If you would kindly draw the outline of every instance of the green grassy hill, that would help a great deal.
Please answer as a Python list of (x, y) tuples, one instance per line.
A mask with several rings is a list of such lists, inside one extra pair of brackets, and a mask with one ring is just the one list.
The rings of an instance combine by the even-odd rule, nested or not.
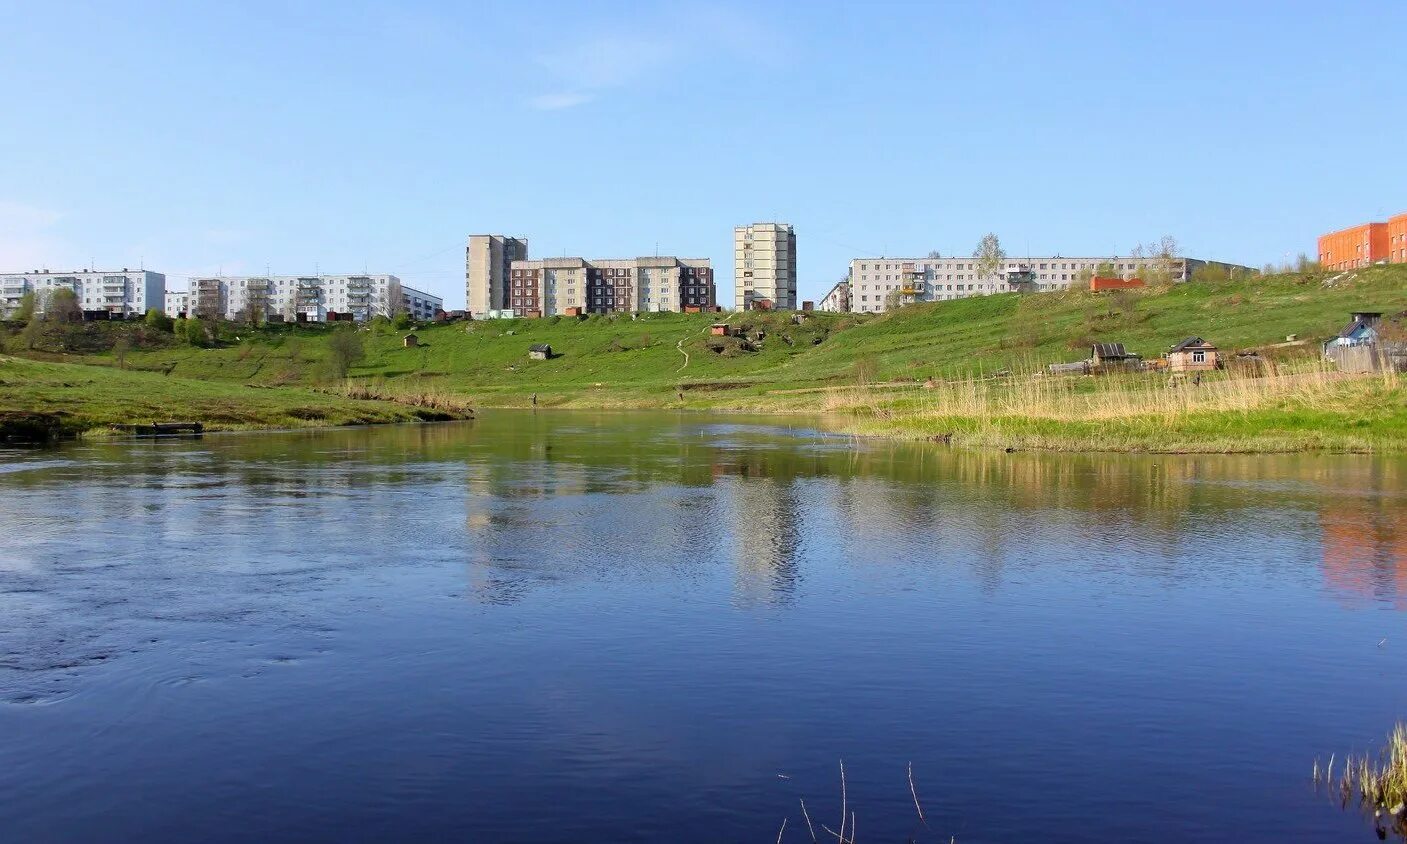
[[(55, 363), (98, 365), (117, 371), (113, 343), (125, 337), (124, 372), (106, 411), (90, 413), (94, 420), (116, 419), (127, 392), (135, 406), (170, 383), (178, 394), (229, 387), (231, 403), (269, 401), (246, 388), (305, 388), (311, 387), (435, 406), (523, 406), (537, 393), (541, 406), (669, 406), (799, 410), (821, 409), (817, 391), (858, 383), (917, 384), (931, 377), (943, 383), (1002, 370), (1033, 371), (1050, 362), (1083, 359), (1092, 341), (1117, 341), (1150, 358), (1187, 336), (1200, 335), (1228, 350), (1259, 349), (1279, 356), (1317, 358), (1320, 341), (1334, 335), (1353, 310), (1378, 310), (1398, 319), (1407, 309), (1407, 266), (1389, 266), (1342, 274), (1287, 274), (1226, 283), (1185, 283), (1164, 288), (1101, 294), (1082, 292), (993, 296), (911, 306), (880, 317), (815, 313), (794, 325), (791, 314), (653, 315), (466, 322), (418, 327), (419, 347), (403, 348), (402, 333), (387, 326), (357, 331), (367, 352), (345, 379), (329, 377), (328, 352), (333, 326), (226, 327), (216, 348), (196, 348), (144, 326), (94, 324), (57, 329), (32, 348), (24, 348), (16, 325), (6, 328), (0, 342), (9, 353)], [(79, 391), (49, 393), (8, 376), (0, 387), (0, 410), (88, 402)], [(750, 343), (710, 336), (708, 326), (721, 318), (744, 330)], [(527, 359), (528, 346), (548, 342), (557, 356), (545, 362)], [(1288, 335), (1299, 335), (1304, 345), (1276, 349)], [(279, 397), (295, 410), (303, 398)], [(270, 418), (292, 419), (269, 406)]]
[[(1164, 289), (1098, 294), (1083, 292), (993, 296), (911, 306), (876, 318), (816, 313), (797, 326), (784, 314), (725, 314), (734, 326), (766, 332), (758, 352), (724, 349), (706, 332), (715, 315), (656, 314), (639, 317), (486, 321), (417, 328), (420, 348), (402, 348), (400, 332), (363, 332), (368, 356), (350, 372), (353, 378), (373, 382), (415, 381), (419, 387), (469, 395), (481, 404), (521, 404), (535, 391), (542, 402), (584, 405), (668, 404), (682, 385), (688, 400), (725, 405), (734, 398), (749, 404), (771, 391), (852, 383), (861, 372), (876, 381), (948, 378), (1084, 358), (1094, 340), (1123, 342), (1132, 350), (1153, 357), (1188, 335), (1201, 335), (1227, 349), (1266, 348), (1294, 334), (1307, 341), (1303, 354), (1317, 353), (1318, 342), (1335, 334), (1352, 310), (1369, 309), (1395, 314), (1407, 310), (1407, 266), (1373, 267), (1351, 275), (1289, 274), (1222, 284), (1180, 284)], [(219, 349), (159, 348), (130, 353), (129, 366), (190, 378), (269, 384), (312, 383), (322, 376), (329, 328), (248, 330)], [(527, 360), (527, 347), (549, 342), (558, 356), (547, 362)]]

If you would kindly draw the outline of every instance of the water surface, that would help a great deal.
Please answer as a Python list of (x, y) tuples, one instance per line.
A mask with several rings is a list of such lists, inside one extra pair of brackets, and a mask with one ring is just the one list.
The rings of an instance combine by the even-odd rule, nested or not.
[[(0, 453), (0, 833), (5, 841), (773, 841), (784, 816), (790, 842), (808, 841), (797, 799), (832, 829), (840, 819), (838, 761), (843, 759), (861, 841), (1206, 841), (1373, 840), (1370, 824), (1314, 795), (1308, 780), (1313, 757), (1371, 747), (1407, 709), (1402, 657), (1407, 646), (1407, 461), (1367, 457), (1146, 457), (983, 453), (832, 437), (787, 421), (698, 415), (504, 412), (471, 423), (64, 446), (55, 450)], [(918, 828), (905, 769), (909, 761), (931, 829)]]

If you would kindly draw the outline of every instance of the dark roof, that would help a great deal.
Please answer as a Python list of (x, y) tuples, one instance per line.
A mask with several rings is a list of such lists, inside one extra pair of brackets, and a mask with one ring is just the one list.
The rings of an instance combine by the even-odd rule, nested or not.
[(1122, 343), (1094, 343), (1092, 349), (1094, 357), (1105, 358), (1112, 358), (1131, 357)]
[(532, 344), (528, 350), (532, 352), (550, 352), (552, 347), (548, 344)]
[(1337, 335), (1341, 338), (1350, 338), (1359, 328), (1369, 329), (1373, 329), (1379, 321), (1381, 317), (1381, 313), (1368, 312), (1355, 312), (1353, 315), (1353, 320)]
[(1171, 348), (1169, 352), (1176, 352), (1184, 350), (1194, 346), (1215, 348), (1214, 344), (1208, 342), (1199, 337), (1194, 336), (1185, 339)]

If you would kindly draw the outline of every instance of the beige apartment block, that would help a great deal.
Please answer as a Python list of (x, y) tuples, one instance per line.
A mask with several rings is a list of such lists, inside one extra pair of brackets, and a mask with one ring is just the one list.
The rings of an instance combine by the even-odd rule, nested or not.
[(1248, 274), (1256, 272), (1248, 267), (1192, 258), (1167, 259), (1129, 256), (1085, 257), (1006, 258), (995, 275), (983, 276), (978, 270), (976, 257), (926, 258), (861, 258), (850, 261), (849, 310), (868, 313), (884, 312), (890, 304), (948, 300), (1015, 291), (1043, 292), (1069, 288), (1083, 273), (1090, 274), (1103, 265), (1110, 265), (1114, 275), (1124, 278), (1134, 278), (1145, 268), (1163, 262), (1174, 281), (1187, 281), (1199, 267), (1213, 265)]
[(795, 309), (797, 305), (796, 237), (791, 225), (783, 223), (756, 223), (751, 225), (734, 227), (735, 294), (734, 307), (739, 310), (752, 310), (764, 301), (776, 309)]
[(716, 302), (713, 273), (709, 260), (661, 256), (627, 259), (588, 260), (577, 257), (513, 261), (510, 267), (507, 308), (519, 317), (536, 317), (572, 313), (615, 313), (711, 310)]
[(490, 234), (469, 236), (466, 252), (466, 309), (472, 316), (483, 317), (491, 311), (510, 309), (508, 280), (512, 262), (528, 259), (528, 243), (526, 239)]

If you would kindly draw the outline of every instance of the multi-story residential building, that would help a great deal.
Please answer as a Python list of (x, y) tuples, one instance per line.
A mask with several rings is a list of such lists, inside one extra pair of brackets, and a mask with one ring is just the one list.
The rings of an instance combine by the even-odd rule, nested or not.
[(339, 275), (318, 274), (306, 276), (222, 276), (191, 279), (186, 310), (195, 315), (235, 320), (246, 318), (253, 312), (295, 320), (301, 315), (308, 321), (325, 321), (330, 313), (351, 313), (354, 319), (361, 321), (396, 310), (393, 304), (399, 297), (400, 309), (417, 319), (431, 319), (442, 307), (442, 298), (403, 285), (396, 276), (387, 274), (357, 274)]
[(1141, 270), (1161, 264), (1174, 281), (1187, 281), (1199, 267), (1214, 265), (1249, 274), (1256, 271), (1248, 267), (1190, 258), (1106, 257), (1054, 257), (1005, 259), (996, 275), (982, 276), (977, 270), (977, 259), (973, 257), (937, 258), (860, 258), (851, 261), (851, 310), (857, 312), (883, 312), (889, 304), (947, 300), (1012, 291), (1049, 291), (1067, 288), (1084, 273), (1092, 274), (1102, 266), (1121, 277), (1134, 277)]
[(532, 317), (562, 314), (573, 308), (589, 313), (707, 310), (715, 308), (716, 298), (712, 267), (707, 259), (688, 259), (665, 256), (628, 259), (587, 260), (582, 258), (562, 258), (512, 261), (510, 268), (507, 307), (517, 316)]
[(818, 305), (818, 310), (829, 312), (850, 312), (850, 285), (849, 281), (841, 281), (834, 285)]
[(1387, 222), (1370, 222), (1322, 235), (1318, 238), (1317, 251), (1319, 263), (1326, 269), (1341, 270), (1367, 266), (1382, 261), (1394, 263), (1407, 263), (1407, 212), (1390, 218)]
[(188, 291), (167, 290), (164, 297), (164, 305), (163, 312), (167, 315), (173, 317), (183, 315), (187, 312), (189, 304), (189, 295)]
[(756, 223), (751, 225), (734, 227), (735, 309), (750, 310), (765, 300), (771, 308), (794, 310), (797, 306), (796, 236), (791, 225), (783, 223)]
[(84, 311), (106, 311), (115, 316), (141, 315), (151, 308), (160, 308), (164, 305), (165, 289), (165, 275), (156, 272), (123, 268), (119, 271), (95, 271), (51, 272), (46, 270), (23, 273), (0, 273), (0, 311), (8, 315), (18, 307), (25, 293), (35, 293), (37, 312), (42, 312), (49, 295), (56, 289), (72, 289)]
[(510, 309), (508, 279), (512, 262), (528, 259), (528, 241), (523, 239), (491, 234), (470, 236), (466, 250), (466, 310), (473, 316), (482, 317), (490, 312)]

